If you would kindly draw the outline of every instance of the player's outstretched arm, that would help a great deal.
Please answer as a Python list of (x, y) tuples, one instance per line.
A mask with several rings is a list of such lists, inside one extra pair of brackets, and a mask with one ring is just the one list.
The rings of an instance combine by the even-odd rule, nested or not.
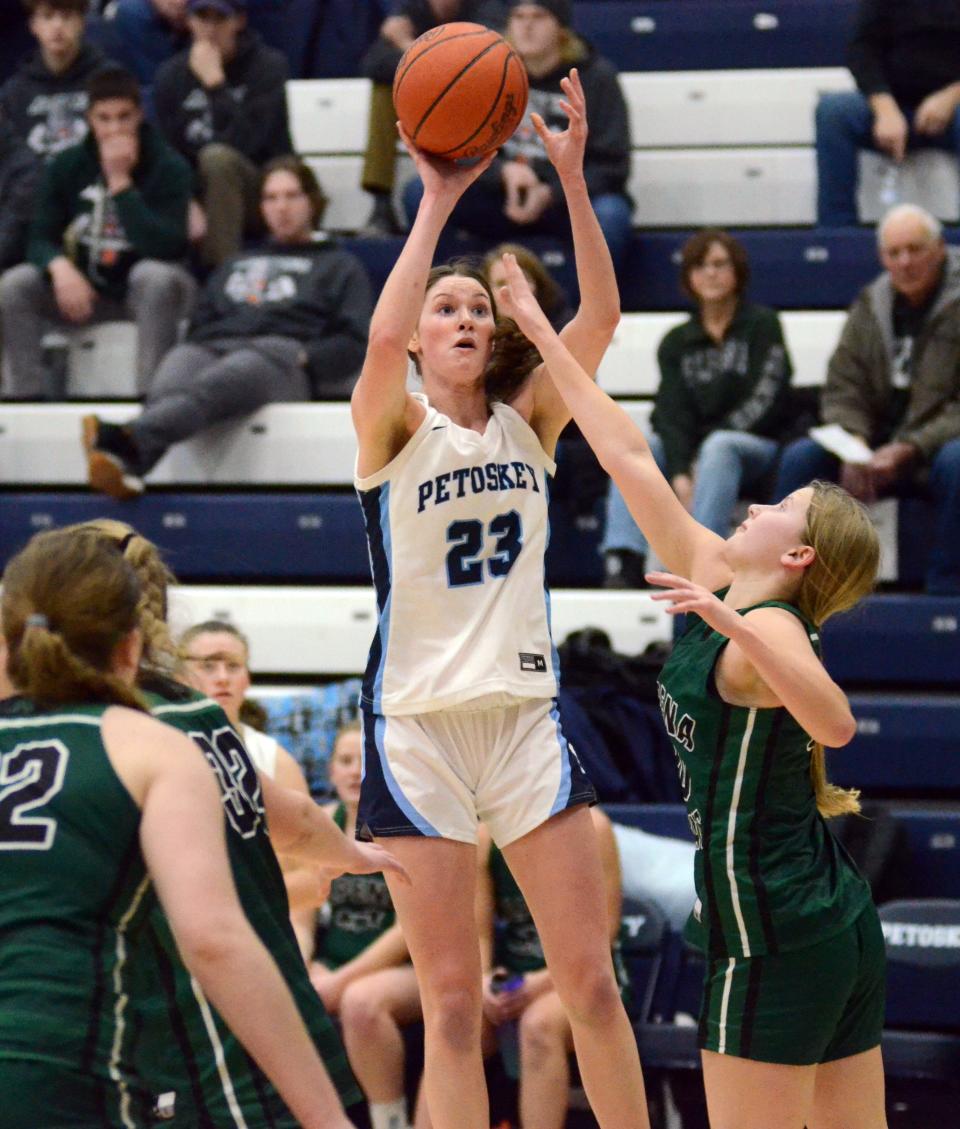
[(277, 851), (300, 858), (322, 867), (331, 874), (392, 872), (403, 881), (409, 881), (406, 870), (392, 854), (380, 845), (360, 842), (343, 834), (330, 815), (308, 795), (283, 787), (268, 777), (260, 775), (261, 790), (272, 842)]
[[(583, 166), (588, 129), (585, 98), (577, 70), (573, 69), (560, 83), (566, 98), (560, 104), (568, 118), (567, 129), (553, 133), (538, 114), (532, 114), (532, 121), (560, 178), (570, 219), (579, 288), (581, 297), (577, 313), (560, 334), (562, 340), (587, 373), (593, 377), (619, 323), (620, 315), (620, 298), (610, 253), (589, 197)], [(555, 439), (570, 418), (569, 409), (549, 378), (549, 367), (535, 375), (534, 406), (531, 423), (544, 442), (550, 443), (550, 431)]]
[[(620, 488), (631, 512), (659, 558), (675, 573), (687, 577), (696, 569), (702, 576), (705, 562), (714, 561), (723, 540), (696, 522), (684, 508), (658, 467), (644, 435), (614, 401), (595, 384), (550, 325), (513, 256), (503, 256), (508, 282), (500, 296), (506, 312), (539, 350), (555, 384), (581, 430), (603, 466)], [(710, 577), (719, 586), (729, 580), (729, 574)]]
[(439, 236), (461, 195), (493, 161), (493, 152), (468, 168), (432, 157), (417, 148), (402, 127), (398, 127), (425, 187), (418, 212), (403, 248), (384, 285), (372, 315), (365, 361), (352, 395), (352, 415), (360, 446), (360, 475), (370, 475), (390, 461), (422, 419), (423, 407), (407, 396), (406, 381), (408, 361), (407, 348), (417, 324)]
[(127, 710), (113, 709), (104, 716), (104, 741), (113, 766), (142, 811), (140, 838), (142, 851), (184, 962), (233, 1031), (271, 1079), (300, 1124), (311, 1129), (352, 1129), (338, 1096), (278, 968), (248, 922), (237, 895), (227, 854), (222, 806), (216, 782), (200, 750), (189, 738), (156, 720)]

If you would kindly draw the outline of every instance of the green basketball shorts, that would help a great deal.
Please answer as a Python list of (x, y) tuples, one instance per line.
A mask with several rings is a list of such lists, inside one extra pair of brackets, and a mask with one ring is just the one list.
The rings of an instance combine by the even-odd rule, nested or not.
[(746, 958), (722, 958), (707, 962), (697, 1045), (707, 1050), (753, 1060), (792, 1065), (808, 1065), (840, 1060), (880, 1045), (885, 1005), (885, 947), (877, 910), (871, 902), (849, 927), (819, 944), (784, 953)]

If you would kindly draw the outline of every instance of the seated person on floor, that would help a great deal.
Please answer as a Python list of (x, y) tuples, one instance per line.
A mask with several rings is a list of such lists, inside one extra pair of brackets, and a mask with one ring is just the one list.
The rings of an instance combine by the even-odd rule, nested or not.
[(210, 276), (200, 297), (185, 342), (173, 348), (158, 367), (141, 415), (125, 425), (108, 424), (90, 415), (82, 426), (90, 486), (117, 498), (131, 498), (143, 493), (143, 477), (172, 445), (216, 423), (248, 414), (269, 403), (306, 401), (312, 398), (348, 398), (363, 359), (372, 304), (368, 276), (359, 260), (316, 232), (325, 201), (311, 169), (296, 157), (279, 157), (266, 165), (261, 186), (261, 209), (270, 237), (262, 247), (233, 257)]
[[(382, 873), (364, 876), (342, 875), (331, 882), (326, 926), (318, 931), (318, 941), (311, 967), (311, 979), (328, 1011), (339, 1017), (350, 1065), (368, 1101), (372, 1129), (409, 1129), (404, 1083), (405, 1054), (401, 1028), (422, 1019), (419, 988)], [(360, 789), (362, 757), (362, 738), (359, 720), (343, 726), (337, 736), (330, 761), (329, 777), (338, 799), (327, 809), (347, 836), (355, 835)], [(426, 1124), (418, 1112), (417, 1129)]]

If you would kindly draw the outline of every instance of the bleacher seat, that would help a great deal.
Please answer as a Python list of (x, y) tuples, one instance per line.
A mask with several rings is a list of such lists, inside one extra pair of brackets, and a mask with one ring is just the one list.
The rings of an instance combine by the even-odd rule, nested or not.
[(960, 901), (946, 899), (900, 900), (880, 907), (887, 957), (887, 1000), (883, 1052), (885, 1072), (889, 1080), (921, 1080), (927, 1087), (951, 1091), (953, 1096), (943, 1107), (942, 1113), (952, 1116), (956, 1108), (956, 1091), (960, 1090), (960, 953)]
[(864, 601), (851, 612), (830, 620), (824, 628), (823, 638), (826, 661), (833, 677), (845, 684), (908, 684), (918, 687), (956, 688), (960, 683), (960, 598), (897, 594), (877, 594)]
[[(348, 403), (272, 404), (241, 420), (220, 424), (172, 448), (146, 479), (151, 487), (188, 486), (247, 486), (352, 487), (356, 445)], [(123, 422), (139, 414), (139, 405), (132, 403), (58, 404), (0, 404), (0, 481), (5, 487), (82, 486), (86, 484), (86, 470), (80, 438), (80, 419), (93, 411), (109, 422)], [(648, 400), (621, 401), (638, 426), (647, 423), (651, 406)]]
[(645, 1020), (650, 1016), (663, 963), (666, 937), (668, 928), (666, 918), (660, 909), (651, 902), (624, 897), (621, 910), (621, 919), (623, 926), (621, 933), (622, 946), (621, 951), (632, 989), (632, 1013), (638, 1020)]
[[(353, 675), (363, 670), (376, 623), (375, 597), (371, 587), (309, 586), (226, 586), (182, 585), (172, 593), (171, 622), (178, 633), (191, 624), (213, 618), (227, 618), (241, 626), (250, 639), (253, 672), (259, 676), (327, 677)], [(654, 603), (646, 593), (557, 590), (551, 594), (551, 612), (554, 635), (558, 641), (584, 626), (596, 626), (609, 634), (615, 648), (625, 653), (638, 653), (652, 642), (668, 639), (672, 626), (661, 604)]]
[(861, 788), (870, 796), (922, 796), (960, 799), (960, 696), (953, 694), (918, 693), (914, 694), (856, 693), (850, 695), (850, 705), (857, 722), (857, 733), (849, 745), (827, 754), (830, 777), (841, 785)]
[(902, 825), (906, 834), (907, 857), (904, 861), (905, 876), (911, 896), (922, 898), (955, 897), (960, 891), (960, 808), (925, 804), (899, 804), (895, 802), (890, 805), (889, 811)]
[[(632, 156), (629, 189), (635, 204), (633, 220), (637, 227), (758, 226), (808, 225), (815, 221), (816, 172), (813, 145), (814, 108), (821, 93), (853, 89), (850, 71), (840, 67), (795, 67), (791, 69), (732, 70), (682, 68), (668, 73), (627, 72), (621, 77), (631, 119)], [(363, 226), (369, 201), (358, 189), (366, 134), (370, 83), (364, 79), (289, 82), (286, 92), (295, 149), (307, 158), (331, 199), (325, 221), (332, 230), (354, 231)], [(911, 155), (904, 164), (898, 185), (902, 198), (923, 204), (945, 221), (960, 219), (956, 158), (943, 152), (927, 151)], [(888, 161), (866, 153), (859, 197), (863, 221), (873, 221), (882, 213), (881, 193)], [(741, 22), (747, 10), (725, 0), (725, 17)], [(692, 24), (699, 4), (686, 3), (673, 6)], [(413, 170), (405, 155), (397, 176), (398, 186)], [(621, 5), (603, 5), (612, 21)], [(737, 65), (724, 52), (723, 67)], [(712, 12), (720, 5), (703, 5)]]
[(855, 0), (774, 0), (762, 3), (757, 0), (685, 0), (675, 3), (614, 0), (574, 4), (574, 27), (622, 71), (668, 71), (725, 67), (748, 68), (841, 66), (845, 61), (845, 50), (856, 6)]
[[(880, 274), (875, 231), (871, 228), (824, 231), (782, 228), (761, 230), (740, 229), (732, 231), (744, 245), (751, 263), (750, 297), (780, 310), (834, 310), (847, 308), (862, 287)], [(625, 311), (676, 311), (687, 303), (678, 282), (681, 249), (691, 231), (650, 231), (636, 232), (620, 277), (621, 308)], [(361, 258), (376, 292), (381, 288), (402, 247), (402, 237), (373, 239), (345, 238), (342, 245)], [(542, 257), (574, 303), (578, 300), (575, 266), (568, 244), (541, 235), (525, 242)], [(447, 234), (437, 251), (437, 261), (482, 251), (480, 242)], [(960, 228), (946, 230), (947, 242), (960, 243)]]

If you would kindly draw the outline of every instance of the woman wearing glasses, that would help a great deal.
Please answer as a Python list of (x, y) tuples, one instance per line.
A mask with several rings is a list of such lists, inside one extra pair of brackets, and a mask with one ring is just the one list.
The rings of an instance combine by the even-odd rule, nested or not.
[[(766, 481), (778, 459), (781, 432), (790, 419), (790, 381), (792, 370), (777, 312), (746, 300), (750, 266), (742, 243), (722, 230), (704, 229), (688, 239), (681, 252), (680, 286), (695, 307), (689, 319), (666, 333), (656, 354), (661, 377), (652, 414), (650, 444), (658, 465), (683, 504), (697, 521), (722, 537), (729, 535), (733, 510), (743, 487), (760, 501), (766, 501)], [(642, 585), (648, 544), (629, 513), (618, 489), (612, 482), (608, 491), (606, 532), (602, 548), (608, 587), (636, 587)]]

